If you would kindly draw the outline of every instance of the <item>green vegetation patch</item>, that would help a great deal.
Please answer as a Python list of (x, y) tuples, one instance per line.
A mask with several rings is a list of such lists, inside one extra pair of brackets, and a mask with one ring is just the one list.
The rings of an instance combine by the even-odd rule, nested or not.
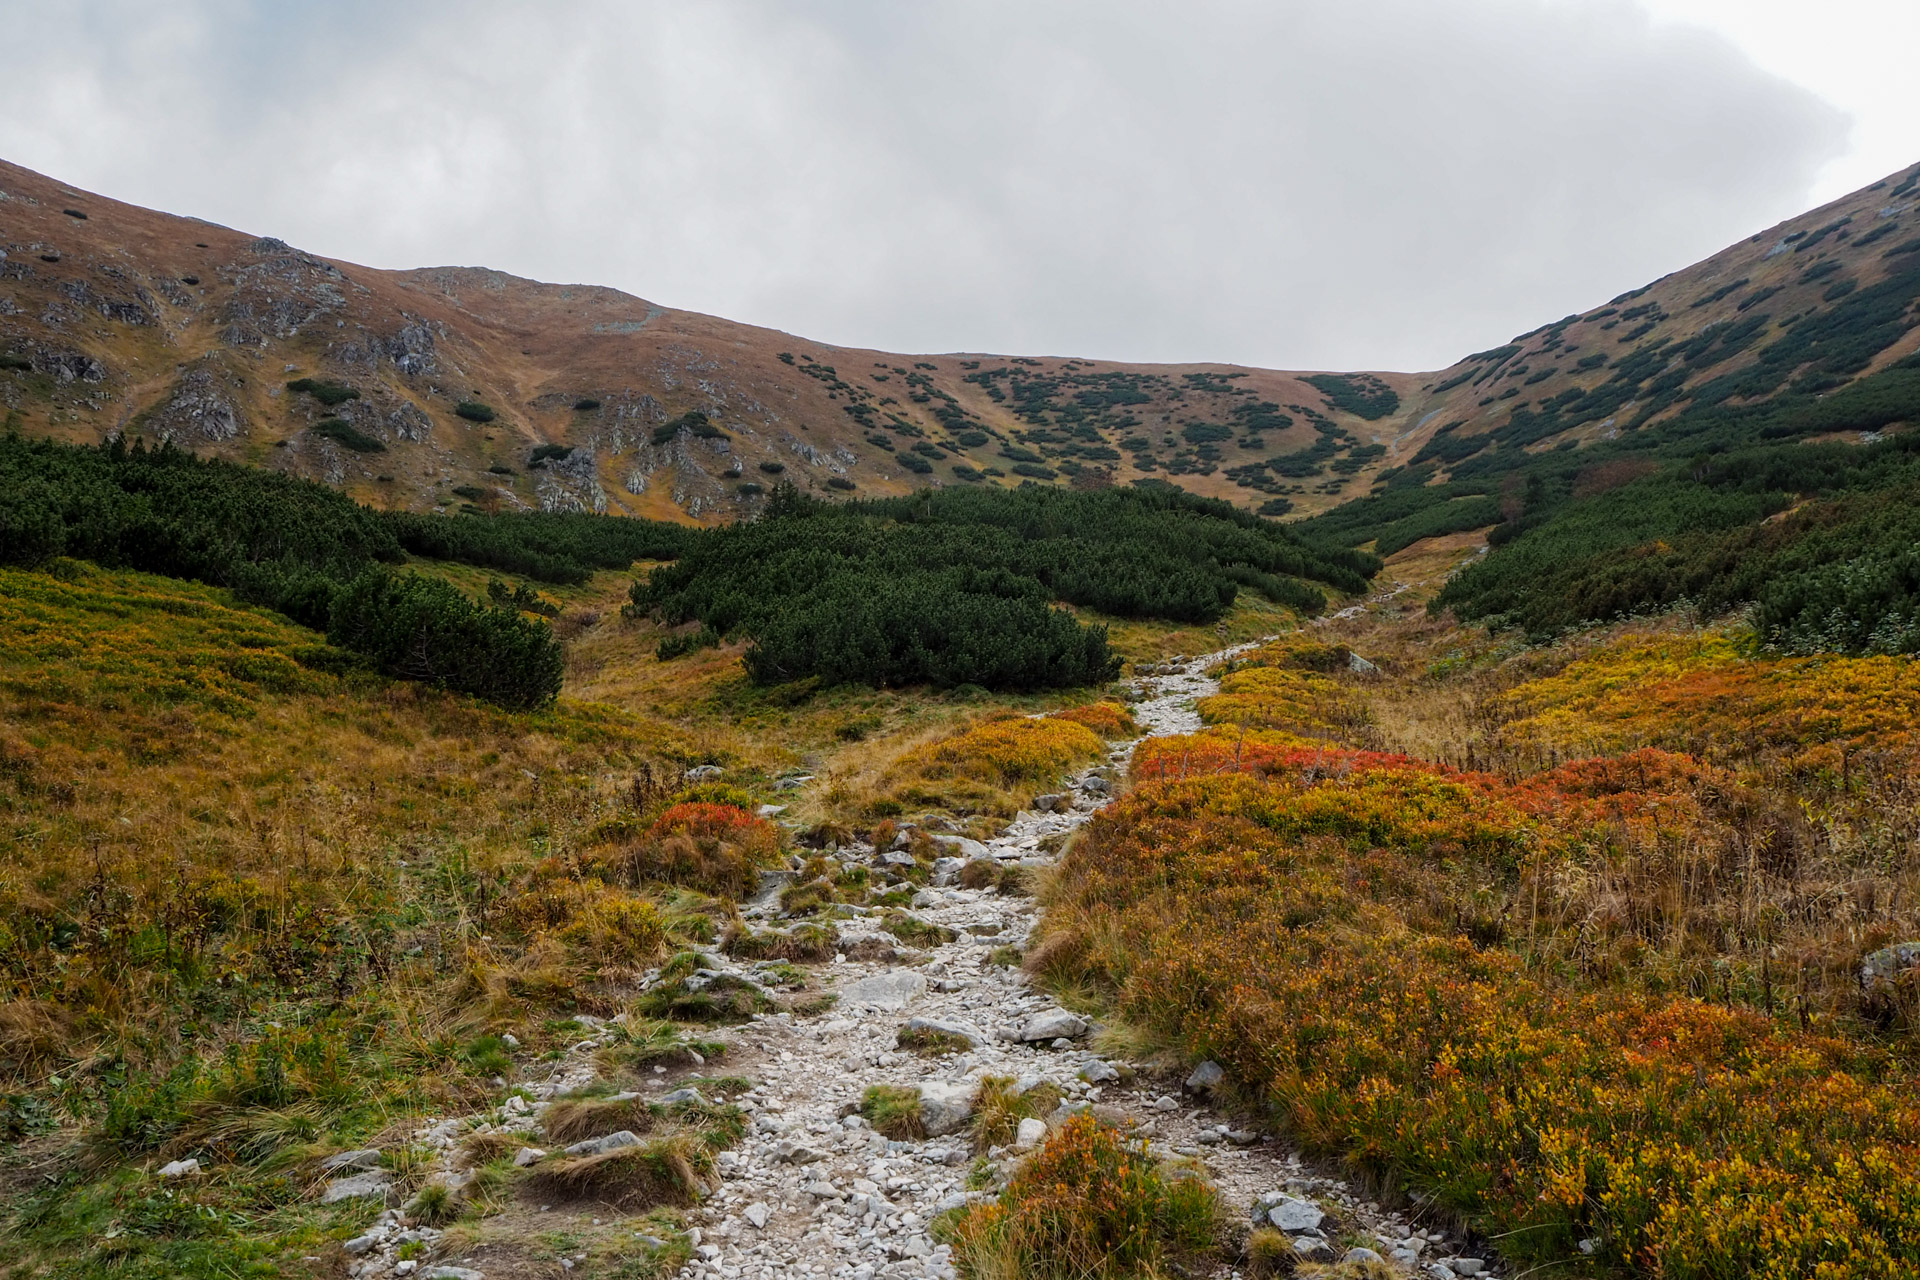
[(975, 685), (1006, 690), (1061, 687), (1105, 681), (1117, 667), (1102, 628), (1085, 626), (1054, 603), (1061, 600), (1123, 617), (1210, 623), (1222, 616), (1245, 585), (1308, 613), (1325, 605), (1319, 582), (1343, 591), (1361, 591), (1379, 563), (1364, 553), (1313, 549), (1287, 530), (1220, 502), (1168, 490), (949, 489), (889, 500), (834, 505), (809, 499), (786, 487), (776, 493), (758, 521), (694, 533), (682, 558), (635, 585), (627, 612), (678, 626), (698, 621), (719, 635), (749, 638), (746, 667), (756, 682), (777, 684), (817, 677), (828, 683)]

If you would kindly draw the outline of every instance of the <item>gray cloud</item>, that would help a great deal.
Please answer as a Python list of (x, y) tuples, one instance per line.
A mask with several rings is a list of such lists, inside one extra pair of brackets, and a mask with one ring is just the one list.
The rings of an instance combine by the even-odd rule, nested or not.
[(540, 278), (614, 284), (658, 301), (790, 330), (823, 341), (905, 350), (989, 350), (1314, 367), (1430, 368), (1681, 266), (1800, 208), (1817, 170), (1843, 148), (1845, 118), (1704, 33), (1653, 25), (1627, 0), (1056, 1), (992, 0), (528, 4), (494, 0), (413, 4), (78, 0), (55, 29), (24, 0), (0, 0), (0, 24), (47, 35), (16, 47), (0, 93), (0, 155), (120, 198), (207, 217), (375, 266), (480, 263)]

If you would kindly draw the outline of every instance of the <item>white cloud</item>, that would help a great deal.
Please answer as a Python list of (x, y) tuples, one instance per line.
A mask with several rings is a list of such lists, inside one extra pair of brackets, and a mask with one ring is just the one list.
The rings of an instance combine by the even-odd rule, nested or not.
[[(1701, 30), (1654, 23), (1626, 0), (1087, 1), (589, 3), (245, 4), (238, 0), (77, 0), (56, 38), (34, 40), (0, 84), (0, 155), (110, 195), (226, 222), (374, 266), (479, 263), (541, 278), (609, 283), (665, 303), (787, 329), (819, 340), (900, 350), (980, 349), (1315, 367), (1428, 368), (1639, 284), (1801, 208), (1815, 176), (1845, 145), (1837, 112)], [(5, 30), (41, 28), (20, 0), (0, 0)]]

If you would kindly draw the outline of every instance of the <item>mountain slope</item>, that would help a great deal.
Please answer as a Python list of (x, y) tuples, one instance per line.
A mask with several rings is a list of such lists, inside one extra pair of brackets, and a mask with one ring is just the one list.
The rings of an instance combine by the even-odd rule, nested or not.
[[(1267, 503), (1283, 484), (1236, 468), (1280, 456), (1308, 506), (1329, 504), (1384, 453), (1376, 438), (1416, 379), (1406, 375), (1320, 376), (1218, 366), (1140, 366), (1090, 360), (906, 355), (836, 348), (695, 313), (666, 309), (609, 288), (538, 283), (475, 267), (386, 272), (318, 258), (277, 241), (113, 201), (0, 162), (0, 403), (21, 413), (28, 431), (88, 442), (118, 431), (168, 438), (199, 451), (323, 479), (379, 506), (580, 509), (709, 522), (751, 512), (776, 476), (812, 489), (893, 495), (930, 483), (1166, 479), (1203, 494)], [(286, 389), (305, 379), (319, 384), (319, 395)]]
[[(1849, 439), (1920, 418), (1920, 405), (1885, 400), (1858, 414), (1820, 412), (1843, 388), (1860, 400), (1859, 387), (1920, 349), (1920, 166), (1767, 230), (1682, 271), (1460, 361), (1410, 395), (1410, 428), (1391, 442), (1374, 494), (1312, 522), (1317, 533), (1344, 542), (1376, 540), (1386, 554), (1422, 536), (1494, 525), (1517, 515), (1537, 474), (1547, 487), (1605, 487), (1632, 478), (1635, 468), (1666, 449), (1714, 449), (1789, 437)], [(1805, 430), (1755, 413), (1762, 404), (1788, 414), (1802, 407)], [(1578, 451), (1555, 463), (1543, 457), (1559, 450)], [(1599, 474), (1604, 463), (1632, 463)]]

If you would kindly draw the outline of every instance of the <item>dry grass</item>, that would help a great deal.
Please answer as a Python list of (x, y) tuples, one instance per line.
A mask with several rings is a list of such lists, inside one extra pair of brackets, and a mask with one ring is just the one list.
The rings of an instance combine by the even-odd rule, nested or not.
[(860, 1113), (878, 1132), (897, 1140), (920, 1140), (926, 1136), (921, 1114), (919, 1090), (910, 1087), (881, 1084), (867, 1087), (861, 1099)]
[(984, 1152), (993, 1147), (1008, 1145), (1014, 1141), (1020, 1121), (1027, 1118), (1046, 1118), (1058, 1107), (1064, 1095), (1058, 1087), (1046, 1081), (1020, 1093), (1015, 1091), (1015, 1081), (1009, 1077), (982, 1077), (974, 1102), (973, 1141), (977, 1151)]
[(656, 1118), (650, 1106), (640, 1097), (624, 1099), (586, 1097), (560, 1099), (551, 1103), (541, 1117), (542, 1129), (553, 1143), (565, 1145), (626, 1130), (640, 1135), (652, 1130)]
[(713, 1174), (713, 1154), (700, 1136), (690, 1131), (657, 1135), (635, 1146), (579, 1157), (553, 1157), (533, 1167), (527, 1179), (527, 1188), (540, 1199), (558, 1202), (591, 1202), (630, 1213), (661, 1205), (692, 1205), (704, 1194)]

